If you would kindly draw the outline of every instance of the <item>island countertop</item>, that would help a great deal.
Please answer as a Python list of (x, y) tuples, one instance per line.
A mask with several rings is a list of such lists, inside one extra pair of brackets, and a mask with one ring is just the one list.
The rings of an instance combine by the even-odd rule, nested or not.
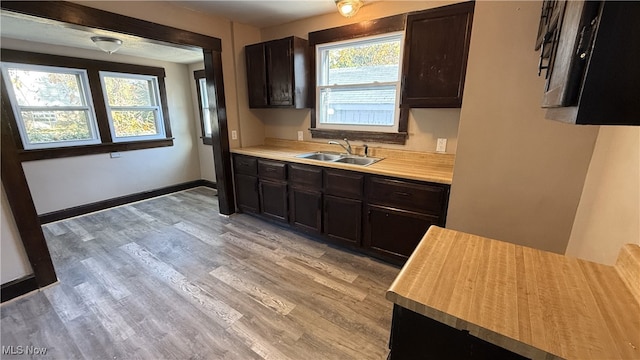
[(433, 226), (428, 231), (387, 292), (386, 298), (398, 305), (458, 329), (467, 330), (475, 336), (527, 357), (535, 359), (640, 359), (640, 246), (628, 244), (623, 247), (615, 266), (609, 266)]
[[(370, 148), (370, 157), (383, 157), (383, 160), (368, 166), (363, 166), (348, 164), (313, 160), (295, 157), (301, 154), (316, 151), (337, 151), (341, 149), (333, 145), (318, 143), (289, 141), (273, 139), (267, 139), (265, 145), (231, 149), (232, 153), (290, 162), (368, 173), (444, 184), (451, 184), (453, 175), (453, 163), (456, 155), (450, 154), (427, 153), (377, 148)], [(361, 153), (361, 147), (355, 145), (354, 150)]]

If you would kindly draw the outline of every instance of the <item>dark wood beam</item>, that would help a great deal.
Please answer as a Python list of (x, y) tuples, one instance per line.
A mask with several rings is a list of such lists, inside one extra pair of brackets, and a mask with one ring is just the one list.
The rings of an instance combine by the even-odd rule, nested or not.
[(0, 7), (5, 10), (63, 23), (72, 28), (83, 28), (108, 30), (139, 37), (153, 41), (209, 50), (221, 51), (221, 40), (216, 38), (139, 19), (92, 8), (77, 4), (63, 1), (1, 1)]
[(1, 180), (18, 230), (39, 287), (43, 287), (57, 281), (56, 275), (51, 258), (29, 188), (18, 152), (18, 148), (13, 135), (18, 129), (12, 129), (11, 120), (14, 116), (4, 81), (0, 78), (1, 86), (1, 133)]

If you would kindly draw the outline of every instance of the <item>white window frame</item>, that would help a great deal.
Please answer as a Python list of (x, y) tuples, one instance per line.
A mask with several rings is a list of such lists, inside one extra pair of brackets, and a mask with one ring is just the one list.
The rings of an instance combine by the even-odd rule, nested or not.
[[(164, 124), (164, 120), (157, 76), (126, 73), (103, 71), (99, 71), (99, 75), (110, 129), (113, 143), (122, 142), (128, 142), (149, 140), (162, 139), (166, 139), (166, 133)], [(130, 79), (135, 79), (149, 81), (152, 85), (151, 93), (155, 105), (149, 106), (110, 106), (105, 84), (105, 77), (116, 77)], [(120, 137), (116, 136), (113, 118), (112, 117), (112, 110), (130, 111), (149, 110), (155, 111), (155, 125), (158, 133), (151, 135), (128, 136)]]
[[(2, 62), (1, 69), (12, 107), (24, 149), (27, 150), (89, 145), (101, 143), (101, 139), (98, 131), (97, 122), (86, 70), (80, 69), (28, 64), (9, 62)], [(27, 71), (36, 71), (76, 75), (80, 82), (79, 87), (85, 106), (23, 106), (19, 105), (14, 90), (14, 88), (8, 73), (8, 68), (14, 68)], [(91, 137), (90, 139), (80, 140), (68, 140), (40, 143), (31, 143), (28, 138), (27, 131), (22, 115), (22, 110), (33, 111), (85, 111), (88, 115), (88, 125)]]
[[(404, 41), (405, 37), (403, 31), (399, 31), (377, 35), (321, 44), (316, 45), (316, 120), (316, 129), (356, 131), (365, 131), (391, 133), (397, 133), (399, 126), (399, 119), (400, 113), (399, 108), (401, 92), (401, 79), (403, 59)], [(400, 50), (397, 80), (392, 82), (373, 82), (357, 84), (341, 85), (335, 85), (326, 84), (326, 74), (329, 65), (328, 58), (323, 57), (323, 51), (344, 47), (345, 44), (359, 45), (365, 43), (374, 43), (393, 38), (399, 39), (400, 43)], [(389, 86), (395, 86), (394, 124), (389, 126), (371, 125), (361, 125), (349, 124), (347, 125), (323, 123), (322, 118), (321, 100), (320, 97), (323, 89), (354, 89), (387, 87)]]
[[(208, 99), (206, 78), (199, 78), (198, 81), (197, 86), (199, 86), (200, 93), (199, 105), (202, 111), (202, 120), (204, 130), (202, 136), (206, 138), (212, 138), (212, 129), (210, 115), (209, 111), (210, 109)], [(205, 108), (205, 104), (207, 105)]]

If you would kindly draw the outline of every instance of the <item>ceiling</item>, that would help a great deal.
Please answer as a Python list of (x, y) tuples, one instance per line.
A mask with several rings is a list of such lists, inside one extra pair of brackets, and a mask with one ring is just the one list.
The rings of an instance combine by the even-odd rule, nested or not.
[[(123, 40), (124, 45), (116, 52), (120, 54), (148, 58), (164, 61), (188, 64), (202, 61), (202, 53), (200, 49), (181, 48), (170, 44), (162, 44), (138, 37), (102, 30), (71, 27), (67, 24), (43, 20), (35, 17), (10, 12), (2, 10), (0, 19), (1, 33), (2, 38), (24, 40), (34, 42), (100, 51), (89, 38), (93, 36), (109, 36)], [(291, 0), (267, 1), (246, 0), (226, 1), (210, 0), (208, 1), (170, 1), (173, 5), (194, 11), (223, 17), (231, 20), (260, 28), (282, 24), (318, 15), (337, 11), (334, 0)]]
[(314, 16), (333, 12), (337, 12), (336, 6), (334, 0), (284, 0), (273, 1), (247, 0), (225, 1), (212, 0), (208, 1), (170, 1), (174, 5), (199, 12), (221, 16), (229, 19), (233, 21), (251, 25), (260, 28), (283, 24), (294, 21)]

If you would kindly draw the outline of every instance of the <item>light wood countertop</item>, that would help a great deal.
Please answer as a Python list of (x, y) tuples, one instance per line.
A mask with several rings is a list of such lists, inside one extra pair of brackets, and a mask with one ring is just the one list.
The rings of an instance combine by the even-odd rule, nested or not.
[[(453, 163), (455, 156), (451, 154), (424, 153), (394, 150), (388, 150), (377, 148), (371, 148), (370, 157), (383, 157), (383, 160), (368, 166), (363, 166), (305, 159), (296, 157), (298, 155), (315, 151), (338, 151), (343, 149), (337, 146), (318, 143), (285, 141), (272, 139), (265, 145), (234, 149), (232, 148), (231, 153), (253, 156), (275, 160), (319, 166), (402, 178), (423, 181), (445, 184), (451, 184), (453, 173)], [(361, 153), (361, 147), (354, 147), (356, 153)]]
[(527, 357), (535, 359), (640, 359), (640, 306), (635, 296), (640, 288), (640, 247), (636, 245), (625, 245), (615, 266), (608, 266), (535, 249), (432, 226), (424, 237), (387, 292), (386, 298), (396, 304), (456, 328), (467, 330), (475, 336)]

